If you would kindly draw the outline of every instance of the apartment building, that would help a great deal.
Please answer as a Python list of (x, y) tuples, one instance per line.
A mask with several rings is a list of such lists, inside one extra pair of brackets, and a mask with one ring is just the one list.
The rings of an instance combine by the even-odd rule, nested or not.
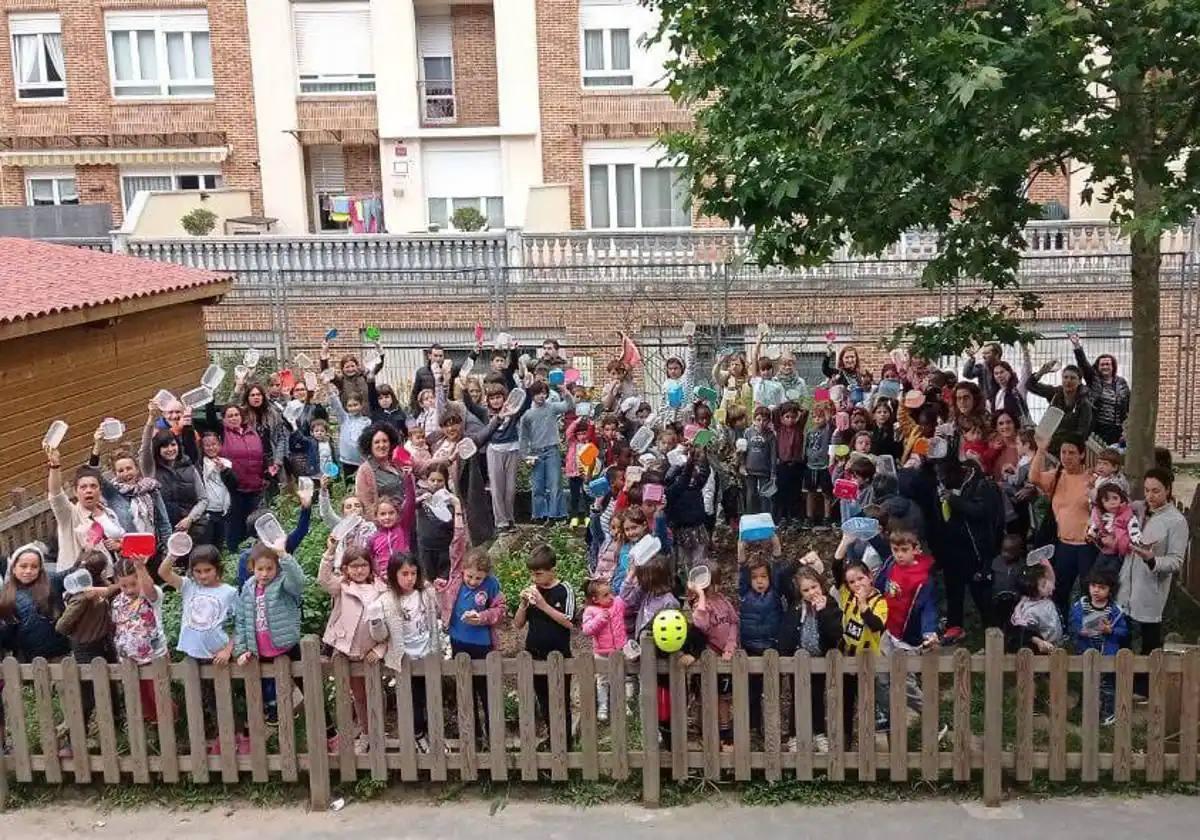
[[(456, 211), (473, 207), (489, 229), (668, 230), (719, 224), (694, 213), (680, 169), (670, 165), (656, 139), (665, 131), (688, 128), (692, 118), (665, 93), (666, 45), (647, 43), (659, 24), (655, 13), (632, 0), (108, 0), (0, 0), (0, 52), (0, 157), (0, 206), (108, 203), (118, 224), (140, 191), (185, 191), (235, 187), (250, 190), (253, 211), (277, 220), (275, 233), (399, 233), (454, 229)], [(1037, 198), (1069, 204), (1067, 179), (1042, 177), (1032, 186)]]
[(225, 186), (249, 189), (255, 209), (261, 209), (258, 144), (254, 126), (254, 94), (248, 74), (249, 48), (244, 0), (139, 0), (0, 0), (0, 206), (36, 206), (107, 203), (117, 224), (140, 190), (206, 190)]

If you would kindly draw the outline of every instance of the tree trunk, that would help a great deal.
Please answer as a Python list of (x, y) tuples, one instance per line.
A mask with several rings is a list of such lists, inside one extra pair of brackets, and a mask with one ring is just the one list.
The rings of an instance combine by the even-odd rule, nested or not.
[[(1132, 486), (1140, 489), (1140, 480), (1146, 470), (1153, 466), (1160, 392), (1160, 292), (1161, 238), (1157, 232), (1149, 234), (1136, 227), (1131, 239), (1132, 365), (1130, 381), (1132, 391), (1130, 411), (1126, 426), (1127, 453), (1126, 468)], [(1134, 195), (1134, 221), (1148, 219), (1158, 207), (1158, 189), (1135, 174)]]

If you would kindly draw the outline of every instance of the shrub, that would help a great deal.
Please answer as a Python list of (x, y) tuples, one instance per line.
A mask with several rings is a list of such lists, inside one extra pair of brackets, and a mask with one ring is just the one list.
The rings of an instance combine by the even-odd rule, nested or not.
[(180, 222), (187, 233), (194, 236), (205, 236), (211, 233), (215, 227), (218, 217), (213, 211), (200, 206), (181, 217)]
[(487, 220), (477, 208), (471, 207), (461, 207), (454, 211), (451, 217), (452, 225), (456, 230), (466, 232), (474, 232), (484, 229), (487, 224)]

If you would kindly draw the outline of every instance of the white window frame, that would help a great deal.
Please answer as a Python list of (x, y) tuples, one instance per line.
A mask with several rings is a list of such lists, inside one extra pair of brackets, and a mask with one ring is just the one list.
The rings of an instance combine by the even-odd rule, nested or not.
[[(202, 192), (210, 190), (221, 189), (224, 185), (224, 175), (219, 167), (182, 165), (175, 167), (148, 167), (129, 169), (122, 168), (119, 173), (119, 184), (124, 208), (127, 212), (133, 200), (126, 200), (125, 179), (139, 177), (172, 177), (172, 187), (170, 192)], [(214, 178), (214, 186), (210, 187), (203, 184), (196, 189), (184, 189), (179, 186), (180, 178), (194, 176), (205, 179)], [(132, 198), (136, 200), (136, 193)]]
[(374, 95), (376, 91), (376, 73), (372, 54), (371, 73), (301, 74), (300, 57), (296, 39), (295, 20), (296, 13), (334, 14), (349, 12), (368, 12), (368, 32), (370, 33), (373, 22), (370, 17), (370, 3), (353, 0), (324, 0), (324, 2), (296, 2), (292, 4), (292, 48), (295, 53), (295, 66), (297, 93), (302, 96), (351, 96)]
[[(586, 89), (629, 89), (634, 87), (634, 52), (636, 48), (634, 32), (627, 26), (607, 28), (588, 26), (580, 29), (580, 63), (582, 83)], [(587, 69), (586, 56), (586, 34), (589, 30), (602, 32), (602, 69)], [(624, 32), (628, 41), (626, 51), (629, 66), (622, 69), (613, 69), (613, 37), (615, 32)], [(613, 83), (607, 80), (615, 77), (628, 77), (628, 82)]]
[[(58, 14), (40, 14), (13, 14), (9, 16), (10, 45), (12, 56), (14, 88), (17, 101), (34, 103), (47, 102), (60, 102), (66, 100), (66, 69), (65, 49), (64, 56), (63, 80), (59, 82), (48, 81), (48, 64), (46, 56), (45, 37), (49, 35), (59, 35), (61, 45), (61, 20)], [(38, 45), (38, 68), (40, 77), (43, 81), (23, 84), (20, 80), (19, 53), (16, 45), (18, 36), (36, 36)], [(58, 89), (58, 95), (35, 96), (23, 96), (21, 91), (49, 91)]]
[[(586, 225), (588, 229), (618, 232), (643, 230), (664, 231), (683, 231), (692, 229), (691, 208), (687, 208), (689, 223), (685, 226), (646, 226), (642, 218), (642, 171), (648, 169), (679, 168), (675, 166), (664, 166), (662, 160), (663, 150), (653, 145), (639, 144), (633, 145), (619, 142), (613, 143), (584, 144), (583, 157), (584, 202), (586, 213)], [(632, 165), (634, 169), (634, 215), (635, 223), (633, 227), (618, 227), (616, 169), (620, 165)], [(595, 227), (592, 218), (592, 190), (590, 174), (592, 166), (606, 166), (608, 170), (607, 188), (608, 192), (609, 225), (605, 227)]]
[[(105, 17), (106, 43), (112, 94), (116, 99), (214, 99), (214, 82), (212, 78), (195, 77), (194, 36), (201, 33), (209, 36), (209, 65), (213, 63), (211, 36), (207, 10), (189, 10), (171, 13), (125, 12), (108, 12)], [(184, 79), (171, 79), (168, 57), (167, 34), (184, 34), (185, 62), (192, 76)], [(148, 79), (140, 77), (141, 69), (138, 39), (132, 34), (139, 31), (154, 31), (156, 78)], [(131, 64), (139, 78), (135, 80), (117, 80), (114, 39), (116, 33), (128, 33)], [(157, 87), (157, 93), (148, 93), (141, 90), (151, 86)], [(172, 88), (185, 88), (181, 91), (172, 92)], [(133, 92), (122, 92), (134, 88), (138, 89)]]
[(503, 230), (505, 226), (503, 217), (499, 226), (491, 226), (487, 206), (489, 200), (495, 199), (500, 201), (502, 217), (504, 213), (504, 195), (476, 196), (447, 196), (431, 195), (426, 197), (426, 206), (428, 225), (434, 224), (430, 210), (430, 202), (437, 200), (445, 201), (447, 205), (446, 224), (444, 230), (457, 231), (453, 225), (452, 218), (454, 213), (458, 208), (454, 207), (454, 202), (475, 202), (475, 206), (489, 223), (483, 230)]
[[(64, 205), (60, 188), (60, 181), (69, 180), (75, 183), (75, 205), (82, 204), (78, 189), (78, 183), (75, 170), (71, 168), (61, 169), (45, 169), (25, 168), (26, 202), (27, 206), (74, 206), (72, 205)], [(33, 185), (34, 181), (50, 181), (52, 186), (53, 200), (52, 205), (38, 205), (33, 202)]]

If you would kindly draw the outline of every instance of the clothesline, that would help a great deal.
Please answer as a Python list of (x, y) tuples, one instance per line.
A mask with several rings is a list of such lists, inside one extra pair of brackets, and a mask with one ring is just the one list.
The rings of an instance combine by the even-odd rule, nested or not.
[(323, 196), (322, 207), (328, 214), (331, 221), (339, 223), (347, 223), (353, 233), (378, 233), (383, 231), (383, 203), (377, 193), (363, 195), (341, 194), (331, 194)]

